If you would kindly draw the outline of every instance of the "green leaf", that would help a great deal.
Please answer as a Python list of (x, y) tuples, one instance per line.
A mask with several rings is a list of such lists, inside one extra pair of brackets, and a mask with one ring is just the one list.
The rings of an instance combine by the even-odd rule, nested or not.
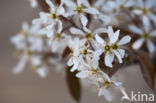
[(137, 51), (136, 54), (139, 61), (139, 62), (143, 76), (145, 80), (148, 85), (149, 86), (150, 86), (153, 91), (155, 87), (154, 88), (155, 80), (155, 76), (154, 65), (151, 59), (147, 53), (143, 51)]
[(67, 67), (66, 70), (66, 77), (67, 83), (69, 90), (70, 93), (74, 100), (78, 102), (80, 101), (81, 93), (81, 87), (79, 79), (74, 75), (78, 72), (74, 71), (76, 72), (70, 72), (70, 67)]

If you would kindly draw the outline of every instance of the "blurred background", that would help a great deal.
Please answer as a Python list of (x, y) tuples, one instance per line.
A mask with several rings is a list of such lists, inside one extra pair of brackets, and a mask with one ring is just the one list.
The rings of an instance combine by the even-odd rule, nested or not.
[[(32, 72), (32, 70), (28, 68), (25, 68), (24, 72), (18, 75), (13, 75), (12, 72), (13, 67), (18, 63), (18, 60), (14, 55), (15, 50), (13, 45), (10, 42), (10, 37), (17, 33), (21, 28), (21, 25), (23, 21), (27, 21), (30, 23), (33, 18), (38, 17), (38, 15), (39, 9), (31, 9), (28, 1), (26, 0), (0, 0), (0, 55), (0, 103), (74, 103), (74, 101), (70, 96), (65, 80), (65, 75), (64, 77), (61, 73), (57, 73), (52, 69), (56, 68), (52, 68), (45, 79), (41, 79), (36, 73)], [(130, 96), (130, 91), (132, 90), (135, 92), (139, 91), (142, 93), (152, 93), (152, 92), (143, 79), (141, 73), (140, 69), (138, 65), (135, 65), (121, 70), (117, 72), (115, 77), (113, 78), (123, 81), (123, 83), (126, 89), (128, 89), (126, 91)], [(81, 103), (106, 103), (104, 97), (98, 97), (98, 94), (93, 92), (89, 89), (84, 86), (83, 85), (82, 92)], [(118, 93), (112, 103), (120, 103), (121, 101), (121, 93)], [(127, 101), (123, 101), (123, 103), (128, 103)]]

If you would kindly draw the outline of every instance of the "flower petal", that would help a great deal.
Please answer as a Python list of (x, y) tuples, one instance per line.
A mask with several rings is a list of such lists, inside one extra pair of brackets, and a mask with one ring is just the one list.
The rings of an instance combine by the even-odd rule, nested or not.
[(119, 61), (119, 63), (122, 63), (122, 58), (120, 54), (120, 53), (115, 50), (113, 50), (114, 54), (115, 54)]
[(46, 0), (46, 3), (51, 7), (49, 8), (54, 9), (55, 7), (52, 1), (50, 0)]
[(152, 36), (156, 37), (156, 30), (155, 30), (151, 32), (151, 36)]
[(123, 58), (125, 54), (125, 50), (123, 49), (118, 49), (118, 51), (122, 58)]
[(150, 54), (153, 54), (156, 49), (155, 45), (154, 44), (151, 40), (147, 40), (147, 44), (148, 52), (149, 50)]
[(57, 15), (63, 15), (65, 12), (65, 10), (62, 6), (58, 8), (57, 11)]
[(43, 67), (38, 68), (37, 71), (38, 74), (41, 78), (45, 78), (47, 76), (48, 70), (47, 68), (43, 66)]
[(81, 71), (81, 72), (78, 73), (77, 72), (76, 77), (81, 78), (83, 79), (87, 77), (87, 74), (86, 73)]
[(81, 30), (74, 27), (72, 27), (71, 26), (70, 31), (72, 34), (84, 35), (84, 32)]
[(81, 14), (80, 16), (80, 20), (82, 24), (82, 26), (86, 26), (88, 22), (88, 21), (87, 17), (85, 15)]
[(112, 97), (113, 98), (110, 92), (110, 90), (109, 92), (106, 88), (102, 87), (102, 89), (101, 87), (98, 93), (98, 97), (99, 96), (103, 95), (107, 101), (110, 101), (108, 102), (112, 101)]
[(119, 38), (120, 30), (117, 30), (113, 35), (111, 39), (110, 38), (110, 43), (113, 44), (113, 43), (117, 42), (118, 38)]
[(112, 54), (108, 52), (107, 52), (105, 56), (105, 62), (106, 66), (107, 66), (111, 68), (113, 67), (112, 63), (114, 59), (114, 54)]
[(141, 38), (137, 40), (136, 40), (132, 46), (132, 48), (137, 50), (138, 49), (143, 45), (144, 40), (145, 39)]
[(93, 32), (96, 34), (107, 33), (107, 29), (105, 28), (98, 28)]
[(118, 43), (118, 45), (122, 45), (126, 44), (130, 42), (131, 38), (130, 36), (124, 36)]
[(132, 32), (142, 35), (140, 34), (143, 34), (143, 31), (139, 28), (134, 25), (130, 25), (129, 28)]
[(105, 42), (100, 36), (96, 34), (95, 37), (96, 41), (100, 44), (102, 45), (106, 43)]
[(97, 9), (89, 7), (90, 8), (85, 8), (84, 11), (89, 14), (99, 14), (99, 11)]

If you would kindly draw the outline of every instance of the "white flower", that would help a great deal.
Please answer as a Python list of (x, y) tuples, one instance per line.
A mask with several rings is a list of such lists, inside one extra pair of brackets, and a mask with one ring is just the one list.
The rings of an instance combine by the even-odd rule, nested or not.
[(29, 26), (28, 23), (24, 22), (22, 25), (22, 31), (16, 35), (11, 38), (11, 42), (15, 45), (18, 50), (22, 50), (26, 48), (26, 40), (28, 36), (29, 32), (28, 34), (29, 30)]
[(85, 13), (91, 14), (94, 15), (99, 13), (98, 10), (90, 6), (88, 0), (77, 0), (77, 4), (76, 4), (69, 0), (65, 1), (67, 0), (64, 0), (64, 3), (70, 8), (68, 12), (64, 14), (66, 15), (63, 15), (67, 17), (73, 15), (79, 16), (77, 17), (81, 19), (80, 20), (83, 26), (86, 26), (88, 21), (87, 16), (86, 18)]
[(37, 0), (29, 0), (30, 4), (30, 5), (32, 8), (36, 8), (38, 5), (38, 4)]
[(50, 9), (50, 13), (40, 12), (40, 18), (38, 19), (33, 20), (33, 23), (39, 22), (39, 21), (45, 25), (45, 28), (44, 28), (47, 35), (49, 34), (47, 33), (51, 33), (52, 28), (58, 23), (58, 25), (62, 27), (62, 23), (59, 17), (63, 15), (65, 12), (65, 11), (62, 5), (61, 5), (58, 7), (53, 4), (54, 3), (49, 0), (46, 0), (46, 3), (49, 5)]
[(71, 29), (70, 27), (70, 32), (75, 35), (77, 34), (78, 35), (82, 36), (86, 39), (88, 40), (92, 40), (96, 33), (97, 34), (105, 33), (108, 31), (104, 28), (98, 28), (93, 32), (86, 27), (83, 27), (83, 30), (78, 29), (74, 27), (72, 27)]
[(38, 75), (42, 78), (45, 78), (47, 75), (48, 71), (47, 67), (43, 65), (44, 66), (39, 66), (41, 67), (37, 68), (37, 71), (36, 71)]
[(152, 43), (152, 38), (156, 37), (156, 30), (150, 31), (150, 28), (149, 30), (150, 27), (147, 27), (146, 29), (146, 25), (144, 30), (139, 28), (138, 27), (134, 25), (130, 25), (129, 28), (131, 31), (141, 36), (140, 37), (140, 38), (135, 41), (133, 45), (132, 44), (133, 49), (137, 49), (136, 50), (141, 48), (144, 42), (146, 42), (147, 47), (149, 52), (151, 53), (149, 54), (153, 54), (156, 49), (156, 48), (153, 42)]
[(78, 70), (79, 60), (79, 54), (80, 56), (79, 46), (80, 40), (78, 38), (74, 38), (74, 40), (70, 40), (68, 41), (68, 45), (71, 50), (71, 57), (68, 61), (67, 64), (68, 66), (72, 66), (71, 71), (72, 72), (76, 70), (77, 68)]
[(154, 21), (156, 25), (156, 18), (155, 20), (156, 16), (153, 11), (153, 9), (155, 6), (156, 5), (152, 2), (150, 1), (152, 0), (137, 0), (137, 5), (136, 9), (133, 10), (133, 12), (137, 15), (139, 15), (142, 20), (142, 21), (145, 26), (149, 26), (150, 24), (150, 20)]
[(108, 33), (109, 40), (107, 42), (105, 41), (98, 35), (95, 36), (96, 40), (100, 45), (102, 47), (99, 49), (103, 50), (103, 51), (105, 54), (105, 62), (106, 66), (111, 67), (112, 69), (113, 65), (112, 67), (112, 63), (114, 60), (114, 59), (115, 54), (118, 59), (120, 64), (121, 62), (122, 64), (122, 58), (123, 58), (125, 54), (125, 50), (120, 47), (123, 47), (121, 46), (130, 42), (131, 38), (130, 36), (125, 36), (119, 41), (118, 42), (119, 34), (119, 30), (114, 33), (113, 29), (111, 29), (113, 28), (109, 26), (108, 29), (107, 33)]
[(87, 78), (88, 76), (88, 79), (93, 77), (94, 79), (94, 77), (97, 73), (97, 72), (101, 71), (99, 69), (99, 63), (98, 59), (99, 61), (99, 56), (97, 52), (96, 52), (91, 56), (93, 57), (86, 56), (86, 57), (85, 61), (82, 56), (80, 56), (80, 60), (81, 62), (78, 70), (81, 71), (75, 75), (79, 78)]
[(74, 38), (74, 40), (69, 40), (68, 45), (71, 50), (71, 57), (68, 61), (68, 63), (67, 61), (68, 66), (73, 66), (71, 70), (72, 72), (76, 70), (76, 68), (77, 70), (80, 63), (81, 62), (80, 57), (84, 59), (84, 58), (88, 57), (92, 57), (93, 53), (93, 51), (89, 49), (89, 43), (88, 45), (86, 39), (79, 40), (78, 38)]
[(22, 72), (28, 60), (28, 56), (26, 52), (24, 52), (21, 57), (19, 62), (15, 68), (13, 69), (13, 73), (16, 74), (18, 74)]

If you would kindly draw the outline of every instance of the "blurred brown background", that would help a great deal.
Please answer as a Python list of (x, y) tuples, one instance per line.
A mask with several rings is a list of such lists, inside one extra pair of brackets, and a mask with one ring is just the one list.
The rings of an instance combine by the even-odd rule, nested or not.
[[(53, 71), (55, 70), (50, 70), (49, 74), (48, 74), (47, 78), (43, 79), (41, 79), (38, 75), (33, 72), (29, 68), (25, 68), (24, 72), (22, 74), (18, 75), (13, 75), (12, 72), (12, 68), (16, 65), (18, 61), (13, 54), (15, 49), (13, 45), (11, 45), (10, 40), (9, 42), (10, 37), (17, 33), (21, 28), (21, 24), (23, 21), (27, 21), (31, 22), (33, 18), (38, 16), (39, 9), (31, 9), (27, 0), (0, 0), (0, 53), (0, 103), (74, 103), (73, 99), (69, 96), (67, 85), (66, 87), (65, 77), (60, 74), (62, 73), (57, 73)], [(140, 66), (132, 66), (117, 73), (117, 77), (122, 80), (127, 90), (128, 95), (132, 89), (133, 90), (137, 92), (137, 91), (141, 91), (141, 93), (151, 93), (151, 91), (147, 85), (145, 83), (140, 72), (139, 67)], [(103, 97), (98, 97), (98, 94), (91, 91), (85, 87), (83, 87), (83, 91), (81, 101), (81, 103), (106, 103)], [(121, 94), (119, 94), (113, 102), (114, 103), (120, 103)], [(122, 102), (127, 103), (127, 101)]]

